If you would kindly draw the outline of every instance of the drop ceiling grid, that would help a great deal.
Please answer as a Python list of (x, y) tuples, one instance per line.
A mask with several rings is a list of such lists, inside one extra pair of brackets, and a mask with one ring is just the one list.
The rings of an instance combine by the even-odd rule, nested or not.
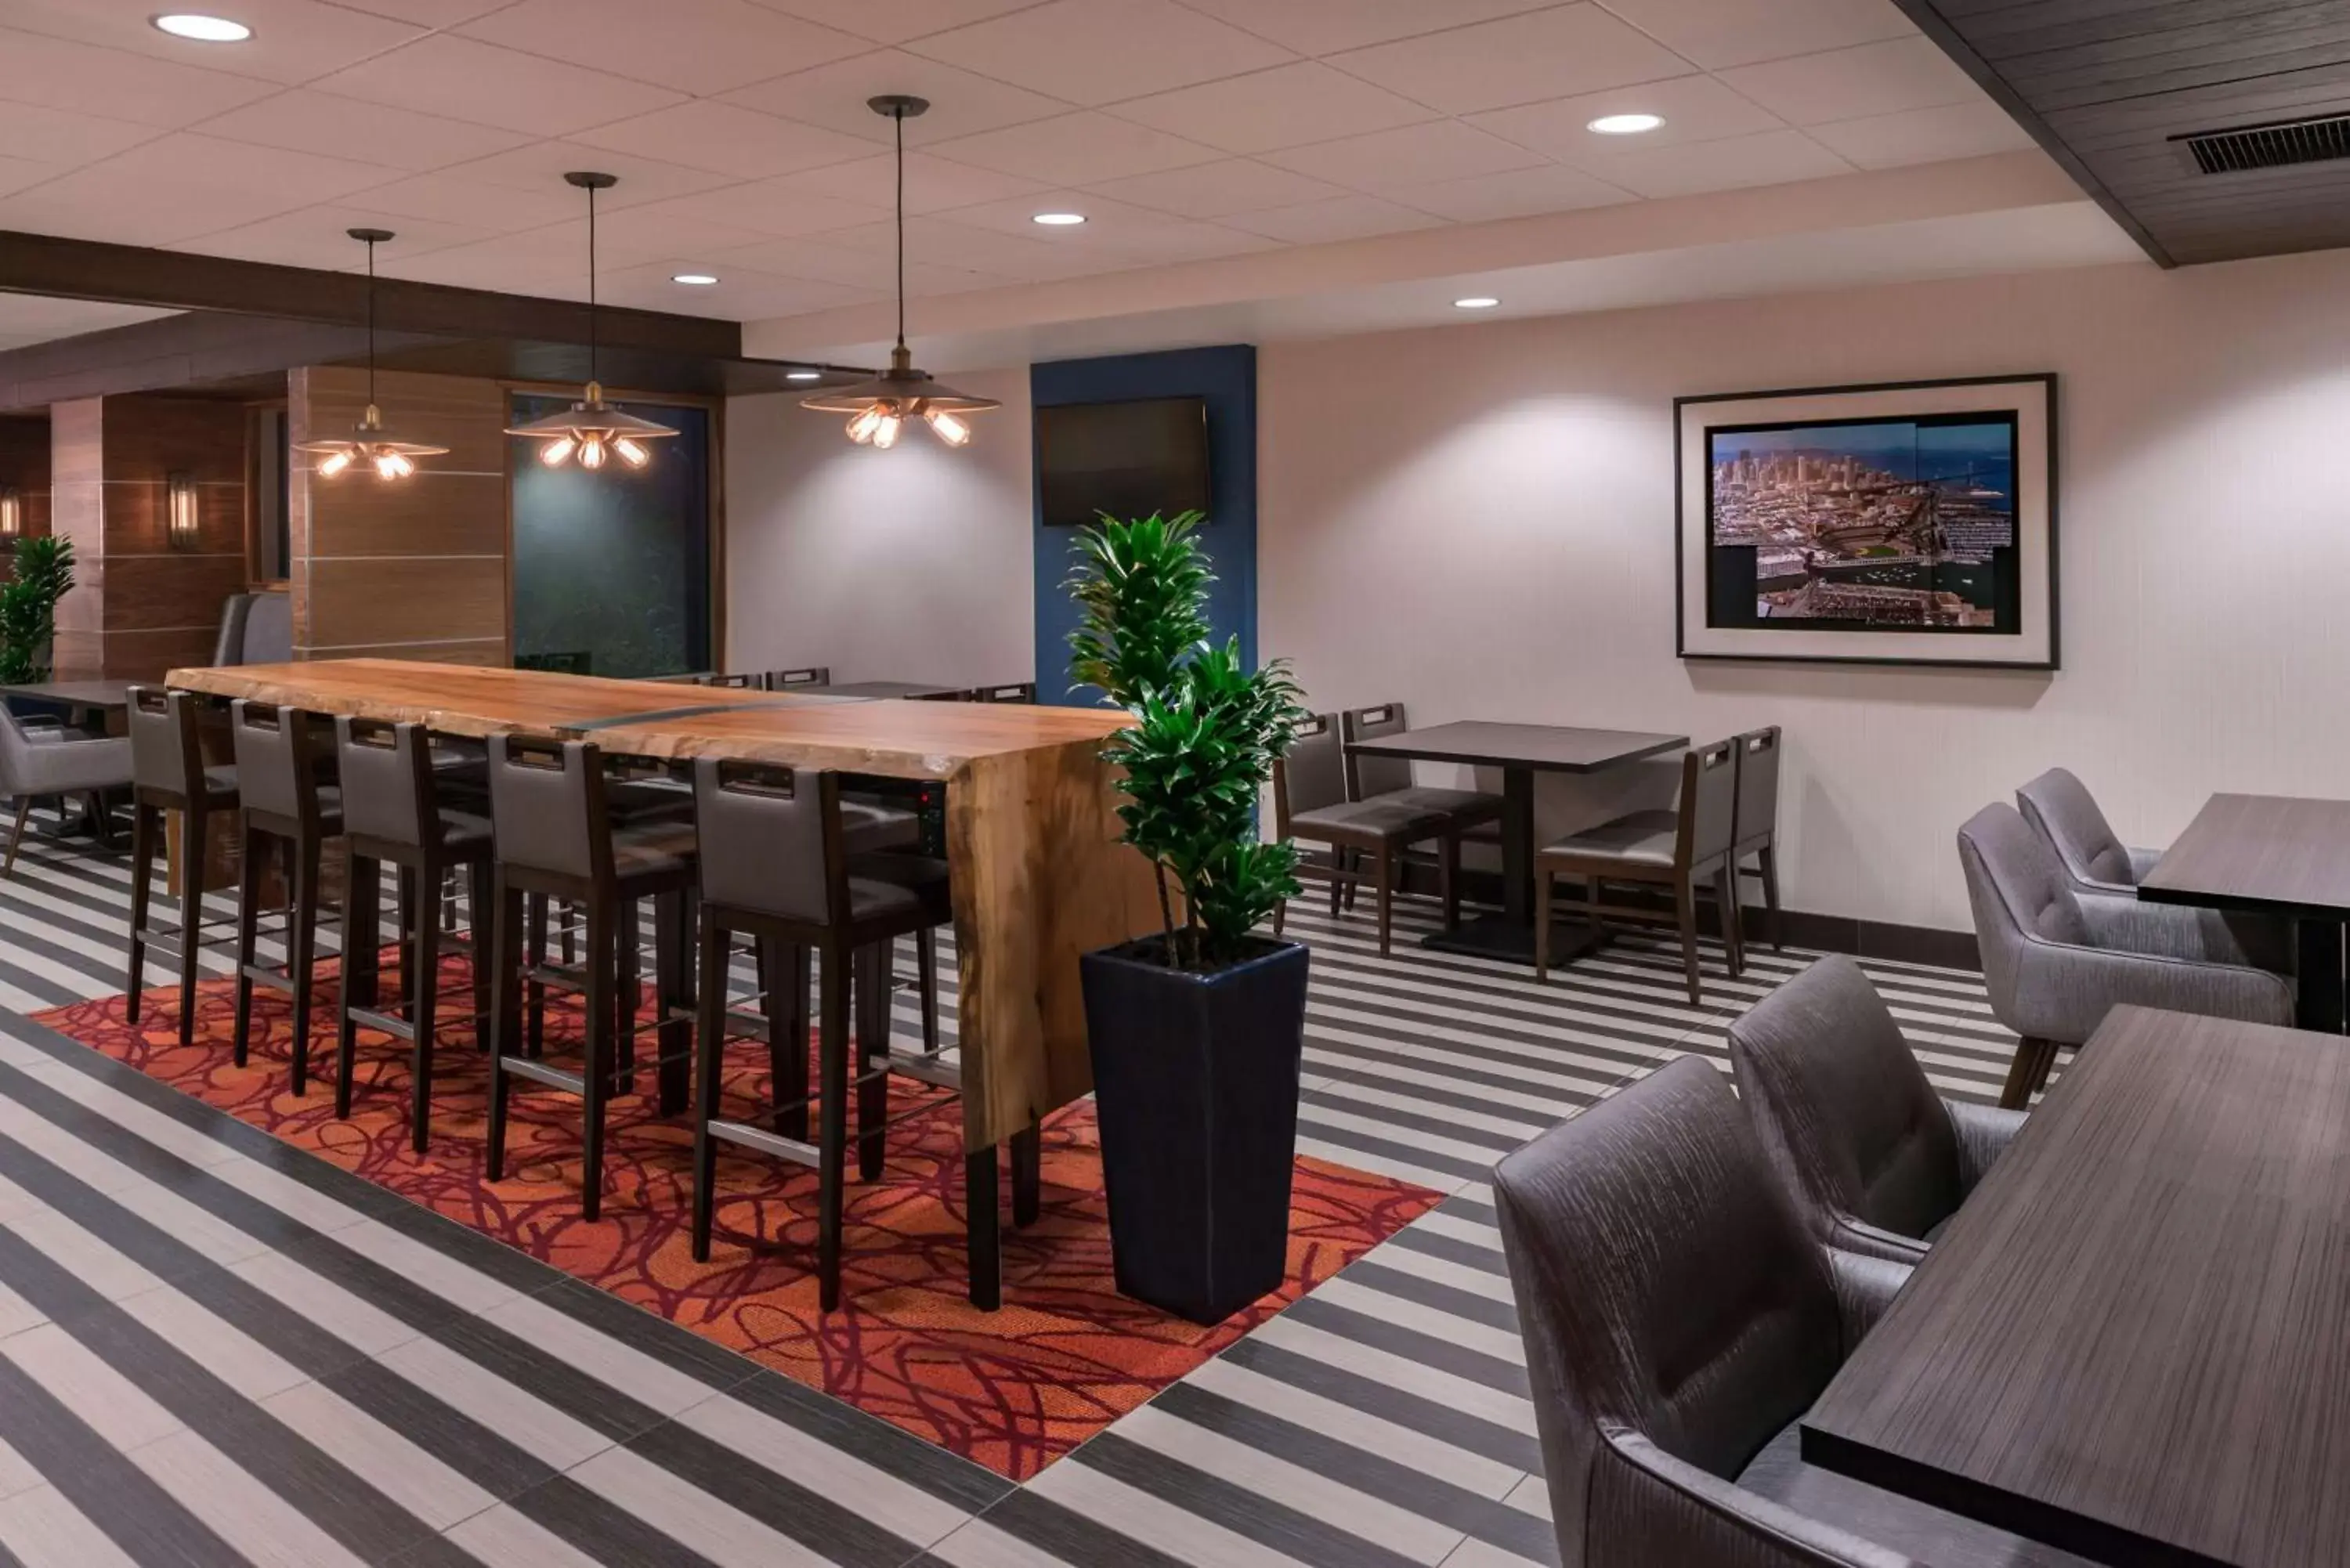
[[(2003, 151), (2026, 140), (1885, 0), (913, 0), (871, 9), (851, 0), (219, 0), (257, 30), (253, 53), (180, 45), (148, 27), (146, 0), (0, 0), (0, 225), (318, 266), (346, 265), (344, 228), (364, 222), (402, 231), (381, 258), (386, 274), (530, 293), (583, 295), (583, 223), (560, 171), (597, 165), (623, 176), (602, 212), (605, 298), (741, 319), (880, 298), (889, 190), (886, 125), (861, 110), (868, 93), (910, 85), (941, 106), (910, 129), (910, 292), (938, 294), (1168, 264), (1242, 252)], [(1651, 99), (1669, 120), (1656, 140), (1617, 144), (1580, 130), (1584, 119)], [(1028, 202), (1097, 209), (1086, 229), (1024, 234)], [(681, 290), (668, 275), (688, 265), (721, 274), (718, 288)]]

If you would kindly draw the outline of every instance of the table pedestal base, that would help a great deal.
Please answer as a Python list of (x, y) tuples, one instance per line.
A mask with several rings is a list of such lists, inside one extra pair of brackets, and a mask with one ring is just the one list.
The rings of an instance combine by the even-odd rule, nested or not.
[[(1531, 965), (1534, 955), (1534, 932), (1532, 925), (1500, 912), (1465, 920), (1452, 931), (1439, 930), (1423, 939), (1420, 945), (1428, 950)], [(1583, 956), (1601, 945), (1605, 939), (1580, 920), (1553, 922), (1550, 959), (1554, 968)]]

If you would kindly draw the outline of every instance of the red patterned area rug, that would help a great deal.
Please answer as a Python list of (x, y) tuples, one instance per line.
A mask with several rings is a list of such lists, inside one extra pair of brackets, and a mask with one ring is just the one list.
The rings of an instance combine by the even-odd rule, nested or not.
[[(609, 1113), (603, 1219), (587, 1224), (578, 1212), (580, 1122), (577, 1099), (516, 1081), (509, 1122), (509, 1179), (491, 1184), (482, 1175), (487, 1074), (466, 1025), (446, 1033), (437, 1053), (432, 1150), (421, 1158), (408, 1149), (406, 1046), (363, 1033), (353, 1117), (339, 1123), (332, 1115), (333, 982), (322, 982), (313, 1021), (314, 1083), (301, 1099), (288, 1092), (289, 1005), (282, 995), (258, 992), (249, 1066), (232, 1064), (233, 982), (203, 985), (193, 1046), (178, 1046), (176, 992), (151, 992), (140, 1025), (127, 1024), (120, 996), (50, 1011), (40, 1022), (341, 1167), (1016, 1480), (1028, 1478), (1304, 1294), (1433, 1205), (1439, 1195), (1415, 1186), (1300, 1157), (1295, 1165), (1288, 1278), (1282, 1290), (1219, 1326), (1202, 1329), (1122, 1297), (1114, 1289), (1096, 1123), (1089, 1102), (1066, 1107), (1044, 1124), (1042, 1218), (1028, 1229), (1003, 1229), (1003, 1308), (985, 1314), (966, 1303), (960, 1110), (924, 1086), (892, 1082), (892, 1115), (939, 1099), (938, 1108), (892, 1127), (883, 1179), (861, 1184), (850, 1158), (842, 1310), (821, 1314), (813, 1274), (815, 1172), (740, 1153), (719, 1154), (718, 1238), (709, 1264), (692, 1262), (688, 1240), (691, 1138), (687, 1117), (657, 1120), (650, 1069)], [(771, 1103), (764, 1046), (743, 1041), (729, 1051), (730, 1116)], [(558, 1059), (577, 1038), (578, 1012), (551, 1006), (547, 1049)], [(446, 970), (445, 1012), (467, 1011), (466, 971), (458, 958)]]

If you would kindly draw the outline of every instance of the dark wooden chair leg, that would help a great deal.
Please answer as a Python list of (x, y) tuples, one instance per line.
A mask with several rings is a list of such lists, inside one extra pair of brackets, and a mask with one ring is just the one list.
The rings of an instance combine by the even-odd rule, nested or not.
[(146, 943), (143, 936), (150, 925), (153, 859), (160, 834), (160, 812), (142, 801), (134, 801), (132, 808), (132, 859), (126, 1009), (127, 1021), (135, 1024), (140, 1018)]
[(1012, 1135), (1009, 1140), (1012, 1171), (1014, 1224), (1024, 1229), (1035, 1223), (1041, 1212), (1041, 1125), (1034, 1124)]
[(775, 1097), (773, 1127), (777, 1135), (804, 1142), (808, 1139), (809, 1044), (805, 981), (807, 949), (763, 938), (758, 940), (766, 985), (762, 1007), (768, 1023), (768, 1047)]
[[(235, 953), (236, 967), (232, 1051), (233, 1064), (240, 1068), (248, 1065), (250, 1028), (254, 985), (249, 971), (257, 961), (257, 929), (263, 871), (265, 867), (264, 836), (248, 830), (241, 860)], [(291, 953), (291, 930), (288, 934), (289, 961)]]
[[(523, 985), (525, 1054), (534, 1059), (543, 1056), (546, 989), (544, 983), (533, 978)], [(527, 896), (528, 920), (527, 961), (533, 968), (546, 963), (548, 957), (548, 900), (545, 895), (534, 894)], [(564, 939), (565, 961), (571, 961), (572, 940), (567, 931)]]
[(1551, 872), (1538, 865), (1534, 871), (1534, 978), (1538, 983), (1546, 983), (1550, 966), (1554, 878)]
[(2021, 1040), (1999, 1101), (2002, 1108), (2019, 1109), (2027, 1107), (2033, 1095), (2043, 1088), (2051, 1073), (2059, 1047), (2055, 1042), (2033, 1037), (2025, 1037)]
[(489, 1049), (491, 1038), (488, 1024), (494, 972), (489, 950), (493, 916), (494, 877), (491, 861), (485, 857), (473, 862), (468, 869), (468, 916), (472, 943), (472, 1006), (476, 1016), (473, 1030), (477, 1049)]
[(619, 1003), (614, 992), (619, 933), (611, 909), (601, 900), (590, 900), (588, 908), (585, 949), (584, 1062), (582, 1069), (583, 1133), (581, 1215), (590, 1223), (599, 1219), (602, 1181), (602, 1149), (607, 1101), (610, 1093), (615, 1063), (614, 1027)]
[[(724, 1048), (729, 934), (719, 928), (712, 912), (704, 909), (700, 919), (699, 979), (696, 1001), (693, 1180), (691, 1241), (692, 1258), (699, 1263), (709, 1260), (714, 1210), (715, 1139), (710, 1134), (710, 1123), (716, 1116)], [(791, 1092), (787, 1085), (776, 1084), (777, 1094)]]
[(1001, 1243), (997, 1149), (992, 1146), (966, 1153), (966, 1213), (968, 1293), (972, 1306), (993, 1313), (1001, 1307)]
[(519, 1013), (522, 1002), (519, 972), (522, 957), (523, 896), (507, 888), (500, 876), (494, 898), (492, 953), (494, 961), (491, 1075), (486, 1136), (486, 1172), (490, 1181), (503, 1180), (510, 1081), (504, 1057), (522, 1041)]
[(819, 973), (821, 1027), (818, 1046), (820, 1084), (819, 1125), (819, 1201), (818, 1262), (820, 1309), (829, 1313), (839, 1305), (845, 1170), (847, 1133), (847, 1060), (849, 1046), (849, 951), (836, 947), (824, 952)]
[(641, 1007), (641, 936), (638, 901), (625, 897), (619, 900), (615, 925), (617, 980), (611, 997), (615, 1028), (611, 1058), (614, 1064), (614, 1094), (629, 1094), (635, 1091), (636, 1047), (636, 1025)]
[(682, 1012), (692, 1005), (692, 894), (681, 888), (660, 896), (655, 902), (655, 936), (656, 1076), (658, 1110), (662, 1116), (676, 1116), (689, 1108), (691, 1082), (692, 1026)]
[(1769, 927), (1771, 945), (1774, 952), (1783, 951), (1783, 925), (1773, 844), (1766, 843), (1759, 851), (1757, 856)]
[(1740, 900), (1739, 880), (1732, 864), (1726, 858), (1714, 872), (1713, 885), (1729, 970), (1732, 978), (1742, 977), (1744, 968), (1743, 936)]
[(203, 903), (208, 814), (199, 806), (192, 806), (182, 814), (182, 895), (180, 900), (181, 946), (179, 1042), (183, 1048), (192, 1045), (201, 969)]
[(1276, 903), (1273, 917), (1273, 933), (1277, 939), (1283, 935), (1284, 924), (1287, 900), (1284, 899)]
[(380, 882), (376, 862), (358, 856), (346, 840), (344, 861), (343, 954), (338, 989), (338, 1024), (335, 1115), (347, 1119), (350, 1112), (355, 1070), (357, 1024), (351, 1009), (362, 1004), (361, 978), (374, 964), (380, 912), (376, 897)]
[(883, 1172), (889, 1085), (885, 1071), (889, 1052), (889, 1016), (892, 990), (894, 942), (871, 942), (858, 950), (855, 961), (855, 987), (858, 1155), (859, 1179), (868, 1182), (878, 1180)]
[(922, 1048), (926, 1054), (936, 1054), (941, 1047), (936, 931), (930, 928), (922, 928), (915, 933), (918, 992), (921, 1018)]
[(314, 974), (318, 914), (322, 842), (314, 836), (287, 845), (291, 886), (288, 906), (287, 944), (293, 1028), (290, 1054), (290, 1084), (292, 1092), (297, 1098), (307, 1094), (314, 992)]
[(1391, 929), (1393, 865), (1392, 849), (1383, 843), (1376, 853), (1375, 874), (1377, 878), (1376, 909), (1379, 951), (1382, 959), (1391, 955)]
[[(420, 923), (413, 938), (414, 961), (409, 974), (409, 1020), (411, 1030), (411, 1142), (413, 1152), (421, 1155), (428, 1147), (432, 1062), (436, 1033), (442, 908), (441, 899), (429, 898), (420, 901)], [(417, 879), (427, 891), (437, 883), (437, 871), (427, 871)]]
[(1702, 1006), (1700, 950), (1698, 943), (1695, 894), (1690, 877), (1685, 874), (1677, 877), (1674, 885), (1676, 916), (1680, 938), (1690, 1006)]
[(1329, 851), (1332, 873), (1329, 885), (1330, 918), (1334, 922), (1341, 917), (1342, 904), (1346, 892), (1347, 865), (1347, 851), (1334, 845)]
[[(33, 802), (32, 797), (25, 795), (16, 801), (13, 823), (9, 835), (4, 861), (0, 861), (0, 878), (12, 875)], [(102, 817), (94, 815), (93, 820), (102, 821)]]
[(1458, 834), (1447, 834), (1440, 839), (1439, 869), (1443, 928), (1448, 933), (1458, 930), (1460, 923), (1459, 881), (1460, 877), (1461, 843)]

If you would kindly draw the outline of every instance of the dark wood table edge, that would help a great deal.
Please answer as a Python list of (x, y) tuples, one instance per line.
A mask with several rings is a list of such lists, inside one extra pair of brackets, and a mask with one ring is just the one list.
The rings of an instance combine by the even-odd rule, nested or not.
[[(1409, 743), (1415, 732), (1408, 731), (1399, 735), (1345, 743), (1349, 753), (1378, 754), (1511, 771), (1562, 773), (1579, 775), (1596, 773), (1669, 752), (1687, 749), (1690, 743), (1687, 736), (1656, 738), (1656, 742), (1585, 764), (1560, 763), (1482, 753), (1473, 754), (1412, 747)], [(1586, 726), (1533, 726), (1527, 728), (1580, 729)], [(1620, 733), (1648, 735), (1646, 732), (1613, 732)], [(1430, 726), (1431, 732), (1443, 726)]]
[(1810, 1425), (1808, 1418), (1799, 1423), (1800, 1457), (1805, 1463), (2007, 1532), (2117, 1568), (2234, 1568), (2225, 1561), (2157, 1540), (2119, 1526), (1897, 1456)]

